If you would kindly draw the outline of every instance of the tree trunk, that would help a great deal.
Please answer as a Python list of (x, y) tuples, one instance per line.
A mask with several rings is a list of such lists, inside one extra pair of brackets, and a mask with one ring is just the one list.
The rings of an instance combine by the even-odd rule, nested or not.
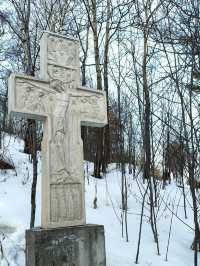
[(29, 124), (29, 128), (31, 132), (32, 142), (31, 144), (32, 148), (32, 154), (33, 172), (33, 177), (31, 193), (31, 215), (30, 228), (33, 228), (35, 223), (36, 202), (36, 196), (37, 178), (37, 142), (36, 125), (36, 121), (32, 119), (31, 124)]
[[(31, 195), (31, 213), (30, 228), (34, 227), (35, 219), (36, 203), (36, 197), (37, 175), (37, 140), (36, 125), (36, 121), (29, 118), (27, 122), (28, 124), (25, 139), (25, 152), (29, 154), (31, 154), (33, 166), (33, 177)], [(31, 50), (30, 31), (29, 27), (30, 23), (31, 7), (31, 1), (27, 0), (27, 7), (25, 17), (26, 18), (24, 24), (24, 39), (22, 35), (24, 49), (24, 54), (25, 70), (26, 74), (30, 75), (34, 75), (32, 60)]]
[[(97, 90), (102, 90), (103, 88), (102, 84), (102, 80), (100, 64), (99, 45), (98, 35), (97, 24), (97, 9), (96, 0), (94, 1), (92, 1), (92, 20), (93, 38), (94, 42), (95, 62), (96, 72), (97, 86)], [(98, 178), (101, 178), (101, 174), (103, 155), (103, 141), (104, 137), (103, 130), (102, 128), (98, 129), (97, 128), (96, 143), (97, 143), (96, 147), (96, 151), (94, 163), (94, 176)]]

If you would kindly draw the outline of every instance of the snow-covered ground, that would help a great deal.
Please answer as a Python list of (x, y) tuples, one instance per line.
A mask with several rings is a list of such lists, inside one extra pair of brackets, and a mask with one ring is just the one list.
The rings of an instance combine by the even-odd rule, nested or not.
[[(90, 176), (92, 165), (89, 163), (89, 172), (86, 176), (86, 209), (87, 223), (103, 224), (105, 228), (107, 262), (107, 266), (127, 266), (134, 265), (137, 247), (142, 197), (138, 185), (139, 180), (135, 180), (130, 176), (128, 176), (128, 226), (129, 242), (127, 243), (121, 236), (121, 215), (120, 200), (121, 196), (120, 192), (121, 174), (112, 164), (110, 167), (110, 171), (103, 180), (97, 180)], [(23, 153), (23, 143), (20, 139), (11, 138), (7, 136), (4, 142), (8, 154), (10, 153), (16, 167), (16, 172), (12, 171), (0, 171), (0, 266), (8, 266), (25, 265), (25, 258), (24, 247), (25, 243), (24, 236), (25, 230), (29, 228), (30, 216), (30, 201), (31, 179), (32, 167), (27, 155)], [(193, 266), (193, 252), (190, 248), (193, 238), (193, 227), (189, 193), (186, 187), (188, 211), (188, 219), (184, 219), (183, 200), (180, 188), (172, 184), (165, 190), (161, 191), (161, 197), (159, 198), (160, 206), (157, 214), (160, 250), (161, 256), (157, 255), (156, 245), (153, 240), (153, 237), (148, 217), (149, 215), (149, 207), (148, 202), (145, 206), (145, 212), (143, 225), (139, 263), (142, 266)], [(40, 225), (40, 173), (39, 175), (37, 194), (37, 202), (36, 225)], [(173, 209), (175, 214), (172, 221), (172, 228), (168, 256), (168, 261), (165, 260), (170, 224), (172, 216), (170, 210)], [(95, 194), (95, 185), (97, 188), (97, 209), (93, 209), (93, 202)], [(141, 183), (140, 185), (141, 190), (143, 190)]]

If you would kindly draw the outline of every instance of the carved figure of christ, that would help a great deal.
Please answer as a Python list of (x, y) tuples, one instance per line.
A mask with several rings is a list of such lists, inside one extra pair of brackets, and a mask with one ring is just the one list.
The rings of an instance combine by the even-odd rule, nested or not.
[(102, 127), (107, 124), (106, 100), (105, 93), (100, 91), (89, 89), (80, 85), (79, 44), (77, 40), (66, 38), (63, 36), (55, 34), (49, 32), (45, 32), (41, 40), (40, 75), (40, 79), (23, 75), (12, 74), (9, 79), (8, 101), (9, 109), (9, 113), (22, 116), (28, 118), (43, 120), (44, 128), (42, 148), (42, 227), (46, 228), (68, 226), (85, 224), (85, 207), (84, 184), (83, 151), (81, 136), (81, 125), (94, 126)]

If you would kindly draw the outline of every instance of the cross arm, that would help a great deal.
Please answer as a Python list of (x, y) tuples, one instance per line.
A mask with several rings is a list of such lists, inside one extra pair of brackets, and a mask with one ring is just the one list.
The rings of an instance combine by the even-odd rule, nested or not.
[(30, 76), (28, 76), (17, 74), (13, 74), (9, 77), (8, 86), (8, 113), (11, 115), (15, 115), (22, 116), (28, 118), (41, 120), (48, 115), (50, 111), (50, 107), (51, 99), (54, 95), (53, 91), (50, 90), (49, 82), (43, 81)]
[(80, 87), (77, 89), (77, 93), (76, 95), (72, 95), (71, 100), (71, 107), (74, 112), (78, 110), (80, 117), (81, 125), (96, 127), (101, 127), (105, 126), (108, 122), (107, 121), (107, 108), (106, 97), (105, 92), (102, 91), (92, 90), (88, 88), (84, 87)]

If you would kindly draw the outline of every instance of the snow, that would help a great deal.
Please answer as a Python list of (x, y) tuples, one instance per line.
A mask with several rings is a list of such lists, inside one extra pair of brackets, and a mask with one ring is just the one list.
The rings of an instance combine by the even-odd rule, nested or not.
[[(110, 170), (103, 179), (95, 179), (91, 176), (92, 170), (92, 164), (87, 162), (89, 171), (86, 175), (86, 209), (87, 223), (103, 224), (105, 227), (107, 266), (125, 266), (134, 265), (137, 248), (138, 236), (142, 198), (138, 186), (138, 181), (143, 192), (143, 183), (138, 179), (133, 179), (131, 175), (127, 175), (128, 183), (128, 228), (129, 240), (128, 244), (121, 236), (121, 224), (120, 191), (121, 175), (119, 170), (117, 170), (114, 164), (110, 166)], [(30, 196), (31, 186), (32, 166), (27, 155), (23, 153), (23, 142), (19, 139), (6, 135), (4, 139), (4, 146), (10, 154), (16, 167), (16, 171), (0, 171), (0, 266), (25, 266), (25, 242), (24, 238), (25, 230), (29, 228), (30, 216)], [(160, 206), (158, 214), (158, 226), (160, 250), (161, 256), (157, 255), (156, 245), (153, 240), (153, 237), (148, 217), (149, 215), (149, 206), (146, 202), (143, 223), (141, 245), (139, 260), (140, 266), (189, 266), (193, 265), (193, 252), (190, 248), (194, 235), (193, 231), (192, 212), (189, 206), (191, 201), (188, 188), (186, 187), (188, 209), (187, 210), (189, 219), (184, 219), (183, 199), (181, 189), (173, 183), (164, 190), (161, 190), (161, 197), (159, 198)], [(41, 175), (40, 158), (39, 161), (39, 173), (37, 191), (37, 199), (36, 226), (40, 226), (40, 213)], [(172, 215), (169, 209), (173, 209), (175, 214), (173, 218), (172, 228), (167, 263), (165, 257), (171, 219)], [(93, 209), (93, 202), (95, 194), (95, 185), (97, 188), (97, 209)]]

